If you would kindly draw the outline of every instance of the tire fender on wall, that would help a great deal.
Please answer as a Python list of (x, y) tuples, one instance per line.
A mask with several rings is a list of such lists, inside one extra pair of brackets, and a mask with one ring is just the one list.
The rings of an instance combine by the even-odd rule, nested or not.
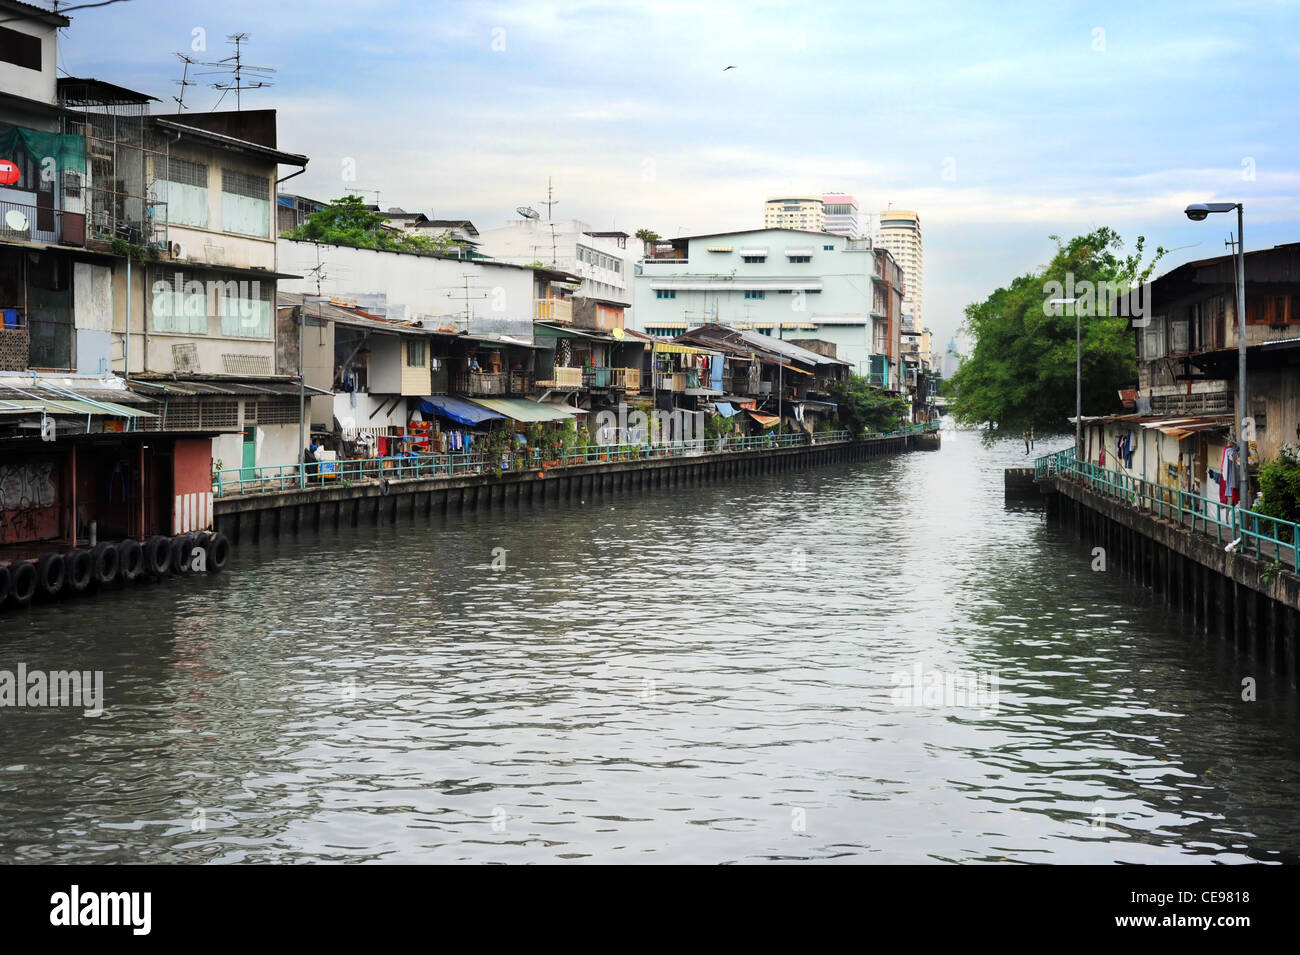
[(9, 596), (12, 602), (20, 606), (30, 603), (38, 589), (38, 576), (36, 568), (32, 563), (24, 560), (13, 561), (9, 566), (10, 580)]
[(90, 551), (83, 548), (74, 548), (63, 555), (65, 567), (65, 586), (73, 593), (80, 593), (85, 591), (90, 585), (94, 579), (94, 564)]
[(231, 551), (231, 545), (225, 534), (217, 533), (210, 537), (205, 546), (208, 573), (217, 573), (223, 570), (228, 563)]
[(171, 567), (171, 540), (158, 534), (148, 539), (144, 547), (145, 567), (149, 574), (158, 577), (165, 576)]
[(65, 582), (66, 566), (62, 555), (55, 553), (47, 553), (38, 560), (36, 565), (37, 577), (37, 588), (40, 595), (46, 598), (56, 598), (62, 590)]
[(145, 557), (144, 550), (140, 543), (132, 539), (126, 539), (115, 545), (119, 555), (119, 576), (121, 580), (129, 582), (137, 580), (145, 571)]

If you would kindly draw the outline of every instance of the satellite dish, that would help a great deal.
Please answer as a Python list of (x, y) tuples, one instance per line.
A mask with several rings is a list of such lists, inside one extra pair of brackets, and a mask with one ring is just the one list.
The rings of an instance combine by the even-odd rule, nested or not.
[(5, 214), (5, 223), (11, 230), (18, 231), (27, 231), (29, 224), (29, 220), (20, 210), (12, 209)]
[(540, 219), (540, 214), (530, 207), (525, 206), (521, 206), (516, 209), (518, 214), (528, 219)]

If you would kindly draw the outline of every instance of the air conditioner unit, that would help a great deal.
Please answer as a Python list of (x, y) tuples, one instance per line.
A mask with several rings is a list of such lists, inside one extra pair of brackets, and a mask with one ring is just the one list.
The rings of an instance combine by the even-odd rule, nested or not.
[(169, 249), (170, 257), (174, 259), (182, 258), (184, 255), (184, 249), (180, 243), (172, 242)]

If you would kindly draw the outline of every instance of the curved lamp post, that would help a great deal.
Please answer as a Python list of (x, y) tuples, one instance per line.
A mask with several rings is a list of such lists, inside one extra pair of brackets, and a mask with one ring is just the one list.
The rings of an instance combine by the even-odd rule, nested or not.
[(1246, 379), (1247, 363), (1243, 217), (1243, 207), (1242, 203), (1217, 202), (1213, 203), (1194, 203), (1187, 206), (1184, 213), (1193, 221), (1204, 221), (1210, 214), (1237, 211), (1236, 274), (1236, 306), (1238, 325), (1238, 401), (1239, 409), (1234, 429), (1241, 461), (1242, 500), (1248, 509), (1252, 506), (1249, 491), (1250, 484), (1243, 421), (1248, 416)]

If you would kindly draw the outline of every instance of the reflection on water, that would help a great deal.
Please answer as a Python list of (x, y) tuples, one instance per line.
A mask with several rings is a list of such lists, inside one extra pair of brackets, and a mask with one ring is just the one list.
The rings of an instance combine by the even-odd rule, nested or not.
[[(1046, 524), (1041, 513), (1003, 509), (1001, 467), (1025, 462), (1022, 443), (986, 448), (962, 433), (933, 453), (536, 510), (526, 507), (242, 548), (227, 575), (2, 616), (1, 667), (104, 670), (106, 716), (95, 721), (73, 710), (0, 710), (0, 861), (739, 861), (774, 860), (1106, 862), (1296, 860), (1300, 708), (1288, 684), (1114, 573), (1092, 573), (1089, 546)], [(944, 705), (900, 706), (899, 685), (919, 673), (996, 679), (996, 707)], [(1257, 678), (1259, 702), (1240, 702), (1244, 676)], [(493, 569), (494, 548), (505, 548), (505, 569)]]

